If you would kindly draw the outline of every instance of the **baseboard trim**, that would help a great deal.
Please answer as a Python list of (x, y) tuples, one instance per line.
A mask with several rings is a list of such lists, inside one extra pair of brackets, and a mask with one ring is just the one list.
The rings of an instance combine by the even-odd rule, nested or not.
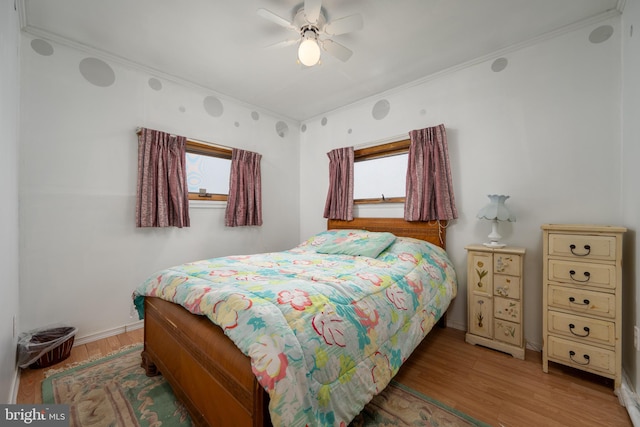
[(20, 377), (20, 368), (16, 366), (12, 383), (12, 385), (10, 397), (8, 404), (15, 404), (17, 401), (17, 397), (19, 389)]
[(526, 344), (526, 348), (530, 350), (537, 351), (535, 352), (541, 353), (542, 351), (542, 347), (540, 344), (528, 342)]
[(74, 341), (74, 346), (81, 345), (96, 341), (102, 339), (106, 338), (138, 329), (142, 328), (144, 325), (144, 320), (140, 320), (135, 322), (118, 327), (87, 335), (80, 337), (76, 337)]
[(466, 324), (463, 324), (456, 322), (451, 321), (448, 317), (446, 323), (446, 325), (447, 327), (452, 328), (457, 330), (466, 331)]
[(634, 426), (636, 427), (640, 426), (640, 398), (634, 390), (628, 377), (625, 372), (623, 372), (620, 390), (618, 397), (621, 404), (625, 407)]

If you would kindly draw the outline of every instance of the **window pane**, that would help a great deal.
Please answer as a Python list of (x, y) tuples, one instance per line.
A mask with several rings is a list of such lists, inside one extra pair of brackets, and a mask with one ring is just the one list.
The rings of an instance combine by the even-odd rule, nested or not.
[(405, 154), (363, 161), (354, 163), (354, 199), (358, 199), (381, 198), (383, 193), (385, 198), (394, 197), (405, 197), (407, 163), (409, 154)]
[(186, 169), (187, 175), (188, 191), (198, 193), (200, 188), (205, 188), (207, 193), (223, 194), (228, 195), (231, 160), (202, 155), (190, 153), (186, 153)]

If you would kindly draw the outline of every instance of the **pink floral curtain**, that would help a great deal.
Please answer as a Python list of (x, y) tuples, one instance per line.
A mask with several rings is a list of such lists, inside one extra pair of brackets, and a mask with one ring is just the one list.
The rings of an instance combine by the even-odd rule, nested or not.
[(172, 135), (159, 131), (144, 128), (139, 132), (138, 141), (138, 164), (136, 222), (136, 227), (189, 227), (188, 194), (185, 159), (186, 137)]
[(237, 149), (233, 149), (230, 175), (230, 185), (225, 217), (225, 225), (229, 227), (242, 226), (258, 226), (262, 225), (261, 187), (261, 172), (260, 165), (261, 155), (253, 152)]
[(324, 214), (324, 218), (343, 220), (353, 220), (353, 200), (354, 178), (354, 151), (353, 147), (347, 147), (332, 150), (327, 154), (329, 158), (329, 175), (330, 180), (328, 193), (325, 206)]
[(409, 148), (404, 218), (408, 221), (450, 220), (458, 217), (454, 196), (451, 175), (446, 134), (444, 125), (440, 125), (419, 130), (414, 130), (409, 133), (411, 142)]

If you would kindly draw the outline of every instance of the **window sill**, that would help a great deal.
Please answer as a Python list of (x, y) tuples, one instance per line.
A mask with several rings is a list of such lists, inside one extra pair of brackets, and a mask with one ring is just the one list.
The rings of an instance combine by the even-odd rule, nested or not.
[(366, 204), (368, 203), (358, 204), (356, 206), (357, 208), (362, 210), (381, 209), (393, 209), (404, 208), (404, 203), (397, 203), (387, 202), (385, 203), (374, 203)]
[(227, 201), (219, 201), (189, 200), (189, 208), (200, 209), (226, 209)]

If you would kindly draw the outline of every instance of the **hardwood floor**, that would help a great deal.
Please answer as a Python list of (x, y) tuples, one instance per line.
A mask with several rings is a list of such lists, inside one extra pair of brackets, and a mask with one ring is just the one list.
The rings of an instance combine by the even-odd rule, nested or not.
[(547, 375), (542, 370), (541, 353), (527, 350), (524, 361), (494, 350), (464, 343), (464, 332), (450, 328), (434, 328), (401, 369), (395, 379), (410, 387), (480, 420), (497, 427), (548, 426), (578, 427), (633, 426), (627, 412), (613, 392), (613, 381), (560, 365), (551, 364)]
[[(464, 343), (464, 332), (450, 328), (441, 329), (436, 327), (416, 350), (397, 375), (395, 380), (484, 422), (497, 427), (557, 426), (570, 427), (606, 426), (627, 427), (632, 425), (625, 408), (619, 404), (618, 398), (613, 394), (612, 381), (559, 365), (551, 364), (549, 374), (542, 373), (540, 353), (528, 350), (524, 361), (496, 351)], [(80, 362), (89, 358), (106, 355), (120, 348), (143, 340), (142, 329), (91, 343), (74, 347), (69, 358), (61, 364)], [(26, 369), (21, 374), (17, 403), (41, 403), (41, 382), (47, 368), (39, 370)]]

